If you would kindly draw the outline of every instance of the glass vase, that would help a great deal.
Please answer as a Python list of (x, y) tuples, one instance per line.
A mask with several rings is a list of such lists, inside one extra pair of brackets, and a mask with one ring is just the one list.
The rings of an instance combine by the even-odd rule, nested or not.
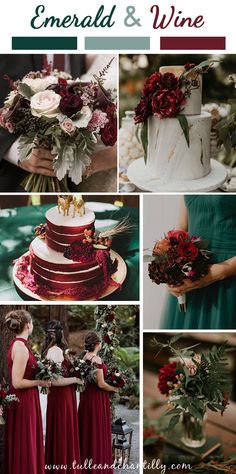
[(206, 425), (205, 417), (205, 415), (203, 419), (199, 419), (194, 417), (188, 413), (184, 413), (183, 416), (182, 420), (183, 432), (182, 441), (185, 446), (193, 448), (198, 448), (204, 445), (206, 441), (205, 430), (205, 423)]

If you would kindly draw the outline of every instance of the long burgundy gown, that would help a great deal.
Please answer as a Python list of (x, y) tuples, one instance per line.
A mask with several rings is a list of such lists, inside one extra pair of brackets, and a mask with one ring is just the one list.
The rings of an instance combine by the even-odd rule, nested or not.
[[(46, 424), (45, 464), (45, 466), (63, 466), (63, 468), (49, 469), (52, 474), (60, 472), (66, 474), (81, 474), (80, 464), (81, 465), (79, 442), (79, 433), (77, 419), (76, 385), (68, 385), (70, 386), (58, 387), (51, 387), (48, 396)], [(70, 364), (68, 361), (64, 360), (62, 364), (64, 377), (70, 376), (69, 373)]]
[[(110, 404), (109, 393), (99, 388), (96, 383), (88, 383), (84, 392), (81, 394), (78, 414), (79, 418), (80, 445), (81, 455), (81, 460), (83, 464), (88, 460), (92, 460), (93, 465), (104, 465), (103, 469), (96, 468), (84, 469), (84, 473), (88, 472), (96, 474), (112, 474), (113, 472), (112, 441)], [(95, 365), (100, 369), (103, 369), (104, 377), (106, 379), (107, 371), (107, 366), (103, 363)]]
[(19, 402), (12, 402), (7, 409), (7, 415), (5, 428), (4, 445), (4, 474), (45, 474), (43, 442), (43, 436), (41, 412), (40, 405), (38, 388), (16, 389), (12, 386), (12, 350), (13, 346), (16, 341), (22, 341), (29, 352), (29, 356), (24, 375), (24, 379), (33, 380), (35, 377), (35, 368), (37, 363), (35, 357), (25, 339), (21, 338), (14, 338), (11, 343), (7, 355), (10, 380), (10, 393), (18, 396)]

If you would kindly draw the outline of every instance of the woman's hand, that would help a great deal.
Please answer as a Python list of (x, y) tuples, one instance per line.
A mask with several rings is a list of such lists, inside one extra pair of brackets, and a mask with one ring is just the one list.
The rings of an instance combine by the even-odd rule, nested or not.
[(181, 296), (181, 295), (190, 291), (199, 289), (210, 285), (218, 281), (223, 280), (226, 276), (225, 265), (223, 261), (222, 263), (218, 264), (214, 264), (209, 267), (208, 274), (198, 280), (193, 282), (189, 279), (185, 279), (183, 283), (179, 285), (167, 285), (168, 291), (173, 295), (177, 297)]
[(46, 176), (51, 176), (51, 177), (55, 176), (53, 168), (53, 160), (55, 157), (49, 150), (42, 148), (34, 148), (31, 153), (28, 159), (18, 162), (18, 166), (26, 171), (30, 173), (38, 174)]
[(75, 384), (80, 385), (84, 385), (84, 381), (79, 378), (75, 377)]
[(119, 393), (119, 389), (116, 387), (112, 387), (115, 389), (113, 390), (115, 393)]
[(37, 385), (41, 387), (51, 388), (50, 387), (52, 386), (52, 382), (49, 380), (38, 380), (38, 381)]
[(115, 168), (116, 168), (117, 164), (117, 150), (116, 146), (112, 147), (108, 147), (107, 149), (101, 150), (95, 153), (91, 156), (91, 163), (87, 170), (85, 172), (85, 176), (89, 177), (89, 176), (94, 174), (98, 172), (105, 171)]

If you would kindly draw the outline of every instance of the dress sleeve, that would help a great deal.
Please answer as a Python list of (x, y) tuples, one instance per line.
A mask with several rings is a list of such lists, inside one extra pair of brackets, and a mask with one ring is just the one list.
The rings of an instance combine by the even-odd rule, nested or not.
[(17, 138), (17, 135), (9, 133), (8, 131), (2, 128), (0, 128), (0, 160), (1, 162), (5, 155), (12, 145)]
[(99, 369), (103, 369), (103, 364), (102, 363), (100, 364), (95, 362), (94, 365)]

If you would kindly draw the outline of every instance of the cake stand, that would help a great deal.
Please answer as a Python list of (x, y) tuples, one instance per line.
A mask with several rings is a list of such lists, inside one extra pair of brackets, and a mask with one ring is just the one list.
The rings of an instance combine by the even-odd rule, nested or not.
[[(17, 292), (22, 299), (26, 301), (30, 301), (34, 300), (39, 301), (76, 301), (71, 297), (63, 295), (52, 295), (51, 298), (44, 298), (33, 292), (29, 289), (25, 287), (23, 283), (18, 279), (16, 275), (17, 267), (17, 261), (13, 268), (13, 281)], [(123, 283), (126, 278), (127, 274), (127, 266), (124, 260), (118, 253), (113, 250), (110, 250), (110, 255), (112, 260), (117, 259), (118, 263), (118, 267), (116, 272), (112, 276), (112, 280), (120, 285)], [(100, 299), (104, 298), (115, 292), (120, 287), (111, 285), (104, 289), (99, 298)], [(92, 298), (86, 301), (96, 301), (96, 298)], [(28, 252), (21, 256), (28, 256), (30, 252)]]
[(198, 179), (174, 182), (164, 183), (158, 178), (154, 178), (146, 165), (143, 157), (132, 162), (129, 166), (127, 171), (127, 175), (130, 181), (143, 191), (156, 192), (166, 192), (170, 193), (181, 192), (201, 193), (213, 191), (220, 187), (225, 182), (227, 175), (227, 170), (222, 164), (211, 158), (211, 171), (207, 176)]

